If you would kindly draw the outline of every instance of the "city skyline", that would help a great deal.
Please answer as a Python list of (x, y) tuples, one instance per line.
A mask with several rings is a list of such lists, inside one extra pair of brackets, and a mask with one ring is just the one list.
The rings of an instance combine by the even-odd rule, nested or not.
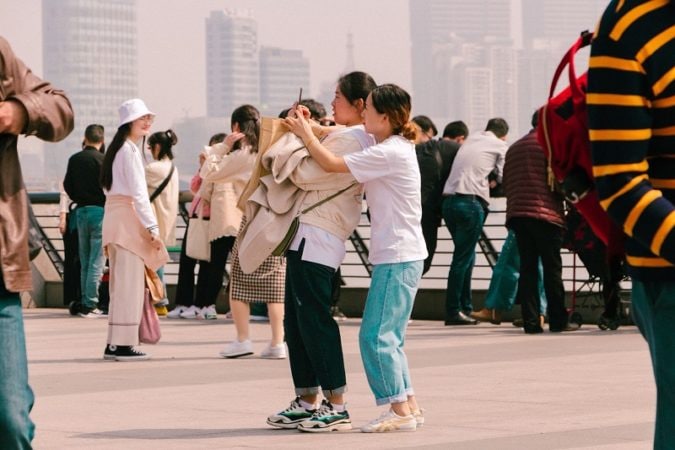
[[(511, 141), (526, 130), (532, 108), (544, 102), (553, 64), (561, 57), (559, 46), (568, 46), (580, 29), (592, 27), (603, 2), (590, 0), (592, 7), (580, 0), (578, 9), (568, 2), (569, 10), (562, 8), (557, 0), (482, 0), (475, 2), (452, 0), (374, 0), (363, 4), (347, 0), (338, 7), (320, 1), (311, 3), (295, 0), (284, 1), (282, 25), (279, 5), (259, 0), (250, 0), (245, 9), (256, 37), (248, 44), (257, 64), (263, 64), (258, 54), (263, 48), (273, 48), (296, 55), (297, 61), (307, 60), (312, 72), (303, 97), (314, 97), (329, 105), (336, 79), (350, 67), (370, 73), (378, 83), (393, 82), (408, 90), (413, 96), (413, 113), (430, 115), (441, 130), (447, 120), (465, 119), (475, 131), (490, 115), (504, 116), (512, 125)], [(159, 130), (204, 117), (225, 116), (239, 103), (252, 103), (262, 109), (263, 86), (246, 93), (235, 88), (232, 103), (215, 112), (207, 100), (222, 95), (222, 81), (219, 93), (212, 90), (212, 73), (242, 72), (240, 65), (224, 59), (218, 61), (209, 43), (207, 22), (210, 16), (228, 11), (242, 11), (238, 3), (228, 0), (205, 0), (190, 3), (164, 0), (136, 0), (138, 37), (138, 93), (157, 114), (154, 129)], [(44, 51), (40, 45), (42, 34), (30, 24), (40, 24), (40, 0), (10, 1), (0, 4), (0, 26), (17, 53), (41, 76), (49, 73), (41, 64)], [(538, 14), (545, 26), (527, 26), (530, 18)], [(260, 79), (260, 65), (255, 74), (247, 77)], [(228, 131), (229, 123), (225, 119), (221, 131)], [(180, 142), (195, 148), (202, 143)], [(426, 79), (418, 80), (420, 67)], [(46, 78), (59, 87), (58, 79)], [(275, 115), (270, 106), (264, 113)], [(331, 25), (323, 18), (331, 15)], [(214, 60), (219, 70), (211, 70)], [(562, 36), (554, 46), (555, 36)], [(290, 92), (290, 83), (284, 90)]]

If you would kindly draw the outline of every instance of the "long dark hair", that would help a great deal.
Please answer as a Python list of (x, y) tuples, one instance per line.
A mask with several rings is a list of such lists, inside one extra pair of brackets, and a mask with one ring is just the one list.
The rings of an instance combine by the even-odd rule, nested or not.
[(172, 151), (172, 147), (177, 144), (178, 140), (176, 135), (170, 128), (169, 130), (153, 133), (148, 139), (148, 144), (152, 152), (155, 145), (159, 145), (160, 149), (157, 156), (157, 160), (162, 160), (165, 156), (172, 160), (174, 159)]
[[(235, 123), (239, 125), (240, 132), (244, 134), (245, 136), (246, 143), (251, 146), (251, 153), (257, 153), (258, 149), (258, 139), (260, 131), (260, 113), (253, 105), (242, 105), (234, 110), (231, 117), (231, 124), (234, 125)], [(232, 150), (236, 150), (242, 147), (242, 140), (236, 142)]]
[[(100, 181), (101, 186), (107, 190), (111, 189), (113, 181), (113, 176), (112, 172), (113, 164), (116, 155), (130, 135), (132, 123), (126, 123), (119, 127), (110, 144), (105, 154), (101, 170)], [(145, 144), (145, 136), (143, 139), (143, 149)]]

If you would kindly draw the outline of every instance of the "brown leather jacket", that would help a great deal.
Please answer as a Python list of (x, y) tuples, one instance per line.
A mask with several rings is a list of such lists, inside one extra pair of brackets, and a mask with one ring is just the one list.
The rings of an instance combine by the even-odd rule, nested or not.
[[(28, 252), (28, 231), (27, 198), (21, 172), (17, 150), (17, 135), (0, 134), (0, 270), (7, 290), (13, 292), (32, 290), (31, 273)], [(27, 113), (27, 122), (23, 133), (33, 135), (46, 141), (59, 141), (66, 137), (73, 129), (73, 111), (70, 103), (63, 92), (55, 89), (47, 82), (40, 79), (16, 57), (7, 41), (0, 36), (0, 101), (16, 101), (23, 105)]]

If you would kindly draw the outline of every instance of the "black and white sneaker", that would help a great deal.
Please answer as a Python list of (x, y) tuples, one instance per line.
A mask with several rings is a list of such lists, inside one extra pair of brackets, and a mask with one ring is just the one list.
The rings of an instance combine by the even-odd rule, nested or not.
[(115, 361), (116, 359), (116, 352), (117, 346), (108, 344), (105, 349), (103, 359), (107, 361)]
[(300, 423), (312, 417), (316, 410), (306, 410), (300, 403), (300, 397), (296, 397), (291, 403), (289, 407), (284, 410), (272, 415), (267, 418), (267, 424), (275, 427), (289, 429), (296, 429)]
[(92, 308), (82, 307), (78, 314), (80, 317), (87, 318), (100, 318), (105, 317), (108, 315), (103, 313), (104, 312), (97, 308)]
[(112, 344), (108, 344), (104, 352), (104, 360), (127, 361), (135, 361), (148, 360), (150, 356), (142, 352), (138, 351), (131, 346), (117, 346)]
[(315, 411), (312, 417), (300, 423), (297, 428), (299, 431), (310, 432), (325, 432), (351, 430), (352, 426), (349, 414), (346, 410), (340, 412), (335, 409), (330, 402), (324, 399), (319, 409)]

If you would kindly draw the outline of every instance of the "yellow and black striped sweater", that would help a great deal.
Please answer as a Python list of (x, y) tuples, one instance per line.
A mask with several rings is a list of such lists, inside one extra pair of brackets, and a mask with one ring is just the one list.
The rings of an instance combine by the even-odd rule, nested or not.
[(637, 280), (675, 281), (675, 0), (615, 0), (610, 3), (601, 20), (592, 47), (589, 68), (587, 101), (593, 158), (593, 169), (602, 205), (629, 237), (626, 247), (630, 274)]

